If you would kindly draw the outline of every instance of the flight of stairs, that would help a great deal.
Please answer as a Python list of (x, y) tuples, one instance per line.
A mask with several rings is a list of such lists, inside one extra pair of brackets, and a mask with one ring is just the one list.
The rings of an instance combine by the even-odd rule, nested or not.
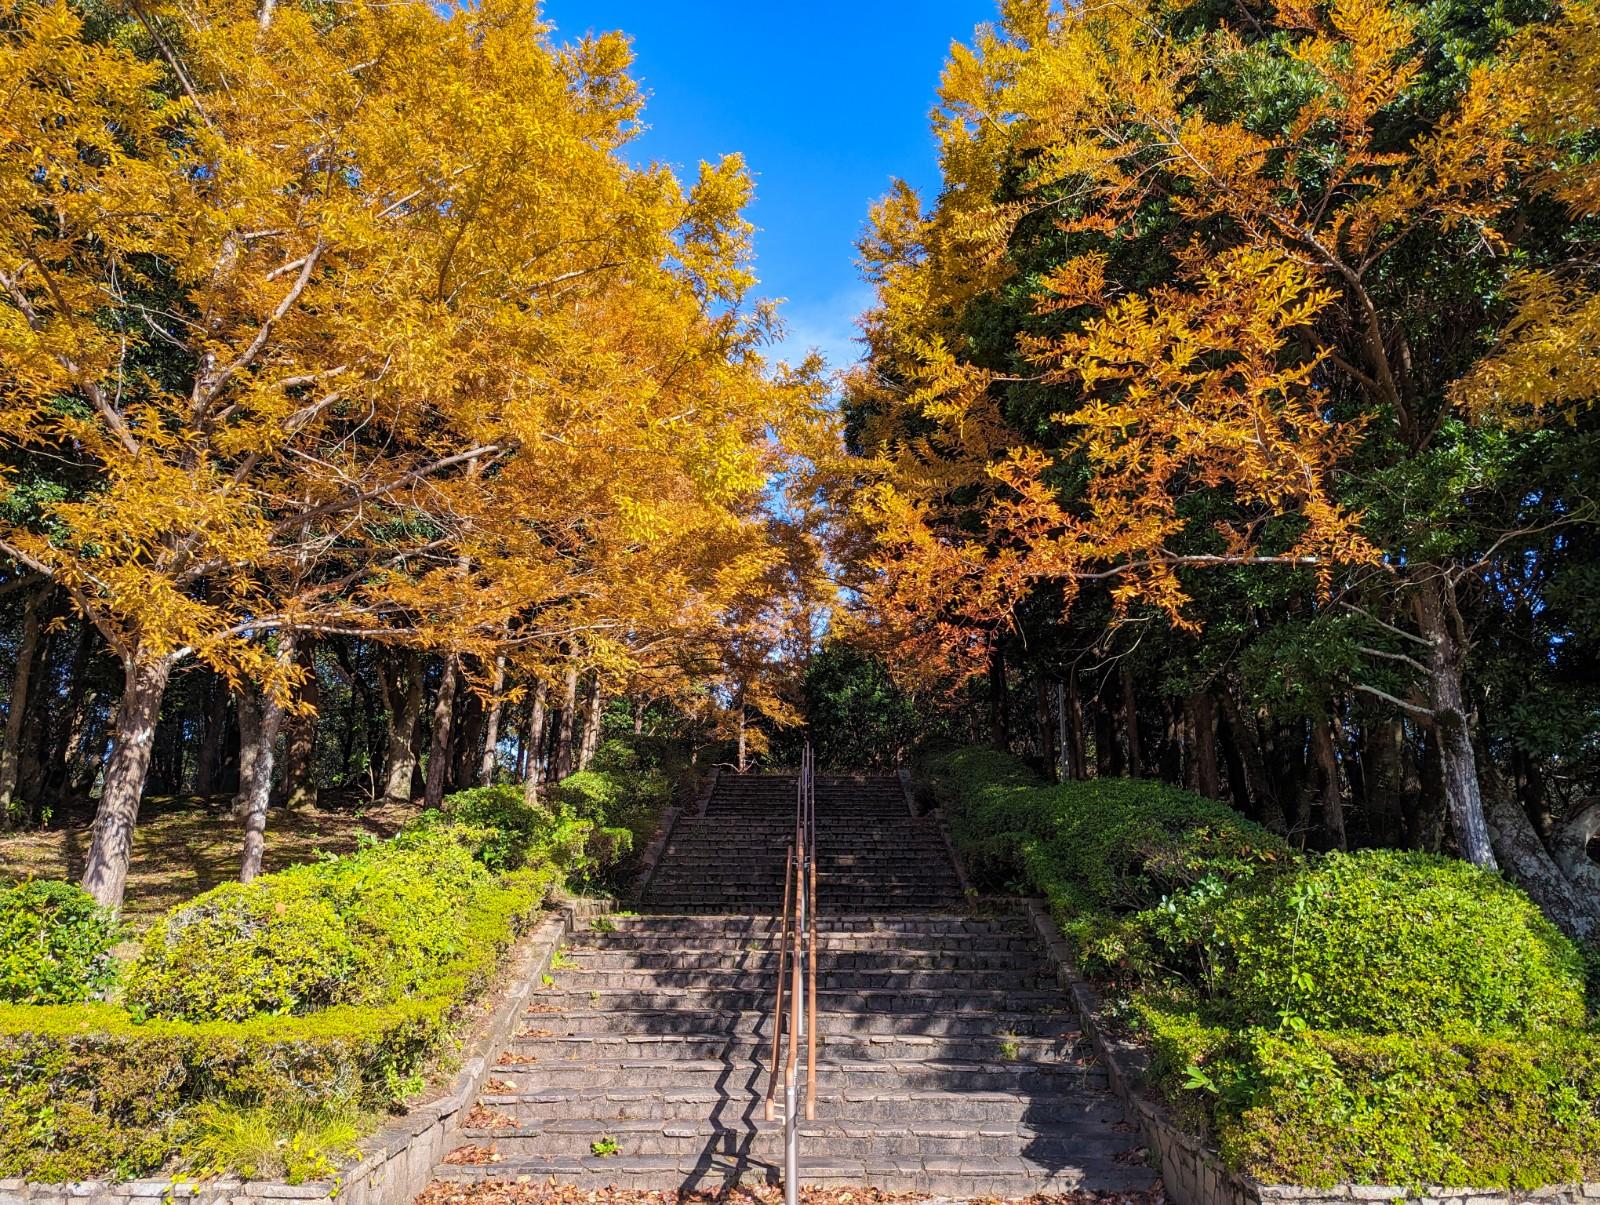
[[(955, 871), (935, 828), (909, 814), (897, 779), (825, 778), (818, 782), (818, 1051), (816, 1121), (800, 1123), (801, 1175), (804, 1183), (914, 1189), (955, 1197), (1012, 1196), (1077, 1189), (1134, 1191), (1155, 1182), (1035, 939), (1020, 915), (966, 915)], [(776, 1180), (782, 1165), (781, 1089), (777, 1122), (763, 1121), (785, 847), (793, 825), (793, 777), (728, 775), (721, 779), (702, 817), (680, 820), (636, 915), (601, 918), (566, 953), (530, 1006), (523, 1029), (492, 1073), (459, 1148), (438, 1170), (441, 1178), (548, 1179), (593, 1187), (714, 1188), (738, 1179)]]

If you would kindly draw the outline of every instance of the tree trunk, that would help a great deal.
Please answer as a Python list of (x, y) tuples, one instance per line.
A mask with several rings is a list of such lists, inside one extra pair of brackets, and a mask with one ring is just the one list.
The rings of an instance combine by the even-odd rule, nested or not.
[(1065, 717), (1067, 724), (1067, 746), (1069, 753), (1069, 767), (1073, 780), (1085, 780), (1089, 777), (1082, 705), (1077, 678), (1077, 670), (1074, 666), (1069, 672), (1067, 681)]
[(174, 661), (168, 656), (153, 656), (136, 651), (124, 658), (124, 689), (113, 726), (111, 751), (105, 767), (102, 792), (91, 835), (81, 886), (101, 905), (114, 910), (121, 909), (139, 806), (151, 759), (154, 734), (162, 700)]
[(1576, 883), (1547, 851), (1522, 807), (1515, 800), (1497, 798), (1489, 805), (1488, 820), (1492, 839), (1498, 859), (1553, 922), (1569, 936), (1581, 942), (1588, 941), (1600, 931), (1600, 896)]
[(240, 882), (249, 883), (261, 873), (274, 768), (276, 743), (284, 716), (284, 708), (269, 695), (248, 687), (237, 696), (240, 736), (240, 784), (234, 811), (243, 818), (244, 832)]
[(1243, 809), (1270, 830), (1284, 836), (1287, 831), (1286, 817), (1269, 772), (1258, 734), (1230, 687), (1225, 686), (1219, 696), (1229, 732), (1238, 754), (1243, 780), (1241, 794), (1249, 800), (1248, 806)]
[(1462, 684), (1462, 665), (1466, 651), (1454, 621), (1455, 601), (1453, 585), (1441, 575), (1426, 581), (1417, 594), (1416, 609), (1420, 633), (1429, 642), (1427, 684), (1429, 705), (1438, 742), (1439, 769), (1445, 802), (1460, 855), (1473, 864), (1490, 869), (1498, 868), (1489, 835)]
[(738, 773), (744, 774), (747, 769), (747, 716), (741, 691), (741, 699), (738, 711), (736, 768)]
[(478, 769), (477, 782), (481, 785), (493, 785), (498, 766), (498, 752), (500, 721), (503, 708), (501, 693), (504, 688), (506, 663), (504, 655), (496, 657), (491, 682), (492, 697), (486, 714), (484, 726), (484, 746)]
[[(314, 647), (310, 639), (300, 643), (295, 660), (306, 676), (299, 689), (299, 703), (311, 711), (287, 717), (288, 737), (286, 744), (285, 791), (285, 805), (290, 808), (315, 807), (319, 797), (316, 758), (321, 687), (316, 668)], [(347, 718), (346, 729), (353, 728), (353, 716)]]
[[(60, 720), (52, 725), (51, 738), (47, 747), (39, 803), (59, 804), (65, 802), (70, 788), (72, 759), (88, 723), (95, 696), (89, 689), (89, 670), (95, 637), (92, 625), (85, 621), (77, 623), (77, 632), (73, 640), (73, 653), (67, 670), (66, 697), (60, 709)], [(37, 814), (35, 809), (30, 809), (30, 816)]]
[(423, 701), (423, 677), (419, 655), (408, 652), (392, 685), (388, 675), (381, 675), (385, 708), (388, 714), (388, 745), (385, 769), (384, 802), (408, 802), (412, 796), (412, 781), (418, 757), (417, 732)]
[(1129, 777), (1140, 777), (1143, 771), (1143, 762), (1139, 729), (1137, 704), (1132, 671), (1125, 665), (1120, 671), (1123, 717), (1127, 743), (1127, 762), (1126, 771)]
[(1378, 716), (1366, 711), (1360, 729), (1365, 755), (1369, 836), (1376, 844), (1403, 847), (1410, 843), (1404, 814), (1413, 807), (1417, 784), (1414, 758), (1408, 744), (1404, 720), (1397, 716)]
[(1009, 694), (1007, 686), (1004, 652), (996, 642), (991, 649), (989, 662), (990, 740), (994, 748), (1009, 752), (1010, 742)]
[(460, 688), (466, 686), (464, 670), (458, 670), (459, 686), (457, 692), (453, 733), (451, 770), (449, 780), (451, 790), (462, 790), (476, 785), (482, 758), (482, 742), (485, 711), (481, 697), (475, 691)]
[(441, 807), (451, 767), (452, 734), (459, 667), (457, 655), (452, 653), (446, 657), (439, 687), (432, 713), (430, 748), (424, 792), (424, 807), (430, 809)]
[(1348, 848), (1344, 819), (1339, 767), (1330, 726), (1327, 720), (1318, 719), (1313, 723), (1311, 735), (1312, 750), (1321, 776), (1321, 804), (1323, 825), (1331, 847), (1342, 851)]
[(1186, 708), (1193, 741), (1192, 758), (1195, 769), (1196, 791), (1209, 798), (1217, 799), (1221, 798), (1221, 785), (1217, 754), (1216, 723), (1214, 701), (1209, 691), (1202, 690), (1189, 695)]
[(1094, 707), (1094, 718), (1096, 757), (1096, 774), (1098, 778), (1120, 777), (1124, 763), (1121, 744), (1115, 733), (1110, 711), (1104, 703), (1102, 686), (1102, 697), (1097, 698)]
[(585, 720), (579, 756), (578, 767), (581, 770), (587, 769), (600, 745), (601, 728), (603, 717), (603, 696), (598, 675), (594, 675), (591, 680), (587, 695)]
[(633, 733), (635, 737), (642, 736), (644, 727), (645, 707), (642, 702), (635, 700), (632, 705), (632, 717)]
[(523, 782), (525, 802), (531, 807), (539, 804), (539, 789), (543, 759), (542, 754), (546, 724), (547, 684), (541, 679), (535, 684), (525, 738), (526, 768)]
[(1055, 754), (1055, 726), (1052, 720), (1049, 685), (1042, 674), (1035, 674), (1035, 706), (1038, 735), (1042, 763), (1050, 773), (1058, 773)]
[(230, 701), (230, 692), (220, 678), (214, 678), (209, 685), (204, 728), (197, 756), (192, 790), (196, 795), (209, 796), (217, 790), (217, 779), (222, 758), (222, 743), (228, 724), (228, 709)]
[(30, 591), (25, 603), (15, 667), (0, 753), (0, 828), (10, 827), (18, 778), (23, 722), (29, 700), (29, 688), (40, 635), (40, 607), (44, 597), (44, 591)]
[(564, 674), (562, 703), (555, 756), (554, 777), (557, 782), (563, 780), (572, 773), (574, 765), (574, 739), (579, 675), (576, 660), (569, 660)]

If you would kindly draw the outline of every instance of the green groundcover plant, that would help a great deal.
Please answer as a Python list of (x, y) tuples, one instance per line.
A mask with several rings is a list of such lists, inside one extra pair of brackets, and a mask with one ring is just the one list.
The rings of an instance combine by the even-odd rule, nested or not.
[(1391, 850), (1304, 856), (1220, 803), (1157, 782), (1121, 779), (1046, 785), (1016, 759), (990, 749), (960, 749), (927, 759), (920, 775), (945, 812), (953, 840), (982, 886), (1043, 895), (1089, 973), (1106, 985), (1152, 1053), (1152, 1077), (1181, 1122), (1215, 1142), (1228, 1165), (1266, 1182), (1323, 1186), (1345, 1182), (1525, 1189), (1600, 1175), (1600, 1050), (1585, 1009), (1584, 959), (1522, 892), (1498, 876), (1453, 859)]
[(423, 1073), (448, 1038), (463, 1009), (489, 982), (506, 947), (540, 915), (554, 887), (599, 880), (653, 822), (666, 790), (641, 770), (623, 768), (603, 793), (586, 783), (559, 792), (548, 806), (527, 807), (518, 788), (485, 788), (449, 797), (441, 813), (426, 813), (389, 841), (371, 841), (355, 852), (213, 889), (171, 910), (153, 925), (119, 985), (110, 953), (117, 926), (79, 890), (60, 883), (34, 883), (0, 891), (0, 932), (7, 940), (0, 972), (0, 1099), (0, 1176), (46, 1181), (147, 1175), (164, 1168), (198, 1176), (224, 1172), (302, 1180), (329, 1177), (359, 1135), (421, 1088)]

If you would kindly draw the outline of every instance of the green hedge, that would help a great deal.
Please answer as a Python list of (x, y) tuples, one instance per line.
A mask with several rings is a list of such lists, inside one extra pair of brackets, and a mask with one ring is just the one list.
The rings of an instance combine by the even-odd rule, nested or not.
[(171, 910), (149, 930), (120, 1004), (70, 1004), (112, 983), (106, 952), (116, 933), (108, 918), (66, 884), (31, 884), (0, 894), (0, 932), (19, 946), (0, 953), (0, 991), (29, 1004), (0, 1005), (0, 1176), (45, 1181), (145, 1175), (172, 1163), (196, 1174), (230, 1171), (304, 1178), (332, 1173), (326, 1143), (347, 1145), (359, 1122), (396, 1105), (421, 1087), (421, 1073), (446, 1040), (463, 1007), (489, 982), (507, 945), (539, 915), (553, 885), (598, 879), (657, 823), (668, 788), (623, 746), (605, 746), (590, 772), (567, 779), (541, 806), (526, 806), (519, 786), (459, 792), (388, 841), (367, 843), (358, 851), (212, 890)]
[(1584, 1024), (1584, 968), (1578, 953), (1521, 890), (1462, 861), (1418, 853), (1367, 851), (1318, 859), (1294, 875), (1234, 896), (1216, 910), (1213, 944), (1218, 979), (1235, 1025), (1295, 1025), (1372, 1033), (1424, 1033), (1463, 1024), (1485, 1034), (1511, 1034)]
[(19, 1177), (41, 1182), (146, 1175), (182, 1154), (196, 1107), (206, 1101), (246, 1102), (289, 1098), (348, 1101), (379, 1110), (396, 1104), (448, 1032), (455, 1000), (437, 998), (384, 1008), (336, 1008), (308, 1017), (264, 1017), (241, 1022), (134, 1022), (126, 1011), (112, 1006), (0, 1007), (0, 1178)]
[[(435, 826), (342, 858), (261, 877), (249, 886), (228, 885), (171, 911), (151, 932), (150, 944), (129, 978), (129, 1008), (105, 1004), (52, 1007), (0, 1006), (0, 1176), (44, 1181), (149, 1174), (172, 1160), (185, 1164), (205, 1125), (222, 1113), (287, 1103), (326, 1102), (348, 1112), (382, 1111), (421, 1087), (421, 1071), (445, 1040), (462, 1008), (490, 980), (507, 946), (539, 916), (560, 872), (544, 864), (493, 877), (472, 859), (448, 828)], [(299, 1153), (298, 1166), (317, 1169), (326, 1162), (313, 1151)], [(295, 980), (310, 973), (316, 990)]]
[(30, 880), (0, 890), (0, 1002), (27, 1004), (74, 1003), (108, 990), (115, 982), (117, 971), (110, 952), (120, 936), (115, 918), (77, 885), (54, 881)]
[(1227, 1028), (1203, 1023), (1191, 1008), (1163, 1008), (1146, 999), (1135, 1004), (1141, 1029), (1151, 1046), (1153, 1070), (1179, 1120), (1215, 1141), (1226, 1162), (1264, 1182), (1325, 1186), (1343, 1182), (1526, 1189), (1595, 1178), (1600, 1169), (1600, 1046), (1586, 1030), (1558, 1030), (1517, 1038), (1493, 1037), (1462, 1028), (1436, 1034), (1388, 1034)]
[(1227, 1164), (1266, 1182), (1325, 1186), (1342, 1181), (1523, 1189), (1600, 1175), (1600, 1047), (1587, 1023), (1581, 956), (1520, 891), (1493, 874), (1450, 859), (1389, 850), (1305, 857), (1220, 804), (1159, 783), (1118, 779), (1047, 786), (1015, 759), (991, 750), (960, 750), (932, 759), (923, 769), (959, 848), (989, 887), (1011, 885), (1046, 896), (1090, 973), (1108, 981), (1152, 1052), (1152, 1075), (1179, 1121), (1216, 1142)]

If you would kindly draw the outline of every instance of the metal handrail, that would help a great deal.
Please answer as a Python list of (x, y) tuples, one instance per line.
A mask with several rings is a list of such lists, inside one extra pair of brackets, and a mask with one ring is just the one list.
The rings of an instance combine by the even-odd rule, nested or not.
[[(816, 892), (817, 888), (814, 755), (809, 743), (803, 751), (797, 783), (795, 832), (787, 851), (777, 979), (773, 1011), (772, 1051), (764, 1110), (767, 1121), (774, 1120), (776, 1090), (781, 1077), (784, 1086), (785, 1166), (785, 1203), (795, 1205), (798, 1198), (798, 1120), (797, 1113), (799, 1042), (803, 1029), (806, 1043), (806, 1078), (805, 1119), (815, 1118), (816, 1010)], [(786, 1020), (788, 1041), (786, 1053), (781, 1043)]]

